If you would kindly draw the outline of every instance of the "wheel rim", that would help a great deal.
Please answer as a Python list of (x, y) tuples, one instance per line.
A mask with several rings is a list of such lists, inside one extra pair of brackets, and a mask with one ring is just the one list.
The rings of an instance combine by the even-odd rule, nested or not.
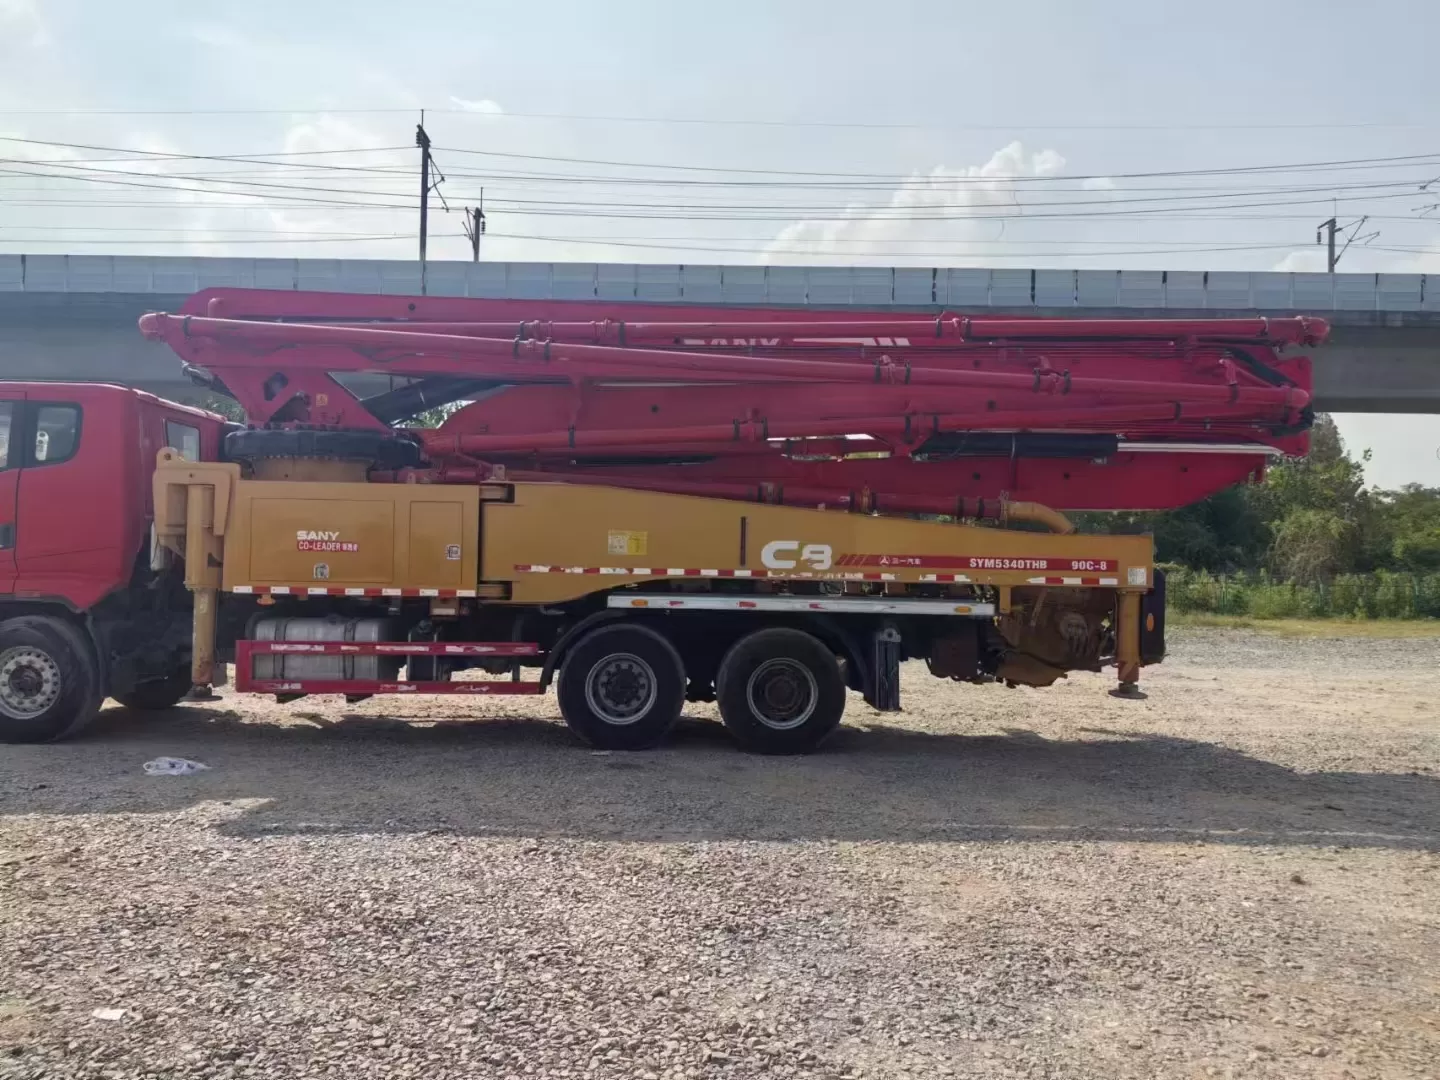
[(646, 716), (657, 699), (658, 687), (654, 670), (643, 658), (631, 653), (617, 653), (605, 657), (592, 667), (586, 681), (585, 691), (587, 704), (592, 713), (609, 725), (626, 726), (636, 723)]
[(751, 675), (747, 684), (747, 700), (751, 714), (765, 727), (779, 731), (791, 730), (804, 724), (813, 714), (818, 704), (818, 685), (812, 672), (800, 662), (786, 658), (775, 658), (762, 663)]
[(23, 720), (32, 719), (42, 714), (58, 700), (62, 687), (62, 678), (59, 666), (49, 654), (37, 648), (24, 646), (11, 648), (0, 655), (0, 714), (12, 719)]

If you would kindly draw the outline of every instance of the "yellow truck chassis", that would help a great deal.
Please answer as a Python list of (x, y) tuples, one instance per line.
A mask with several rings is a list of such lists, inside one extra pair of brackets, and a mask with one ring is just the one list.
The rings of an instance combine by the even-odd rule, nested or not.
[(236, 689), (293, 698), (309, 694), (540, 693), (556, 681), (566, 721), (593, 745), (620, 748), (644, 747), (662, 739), (688, 700), (718, 700), (722, 717), (744, 746), (771, 753), (810, 749), (840, 721), (847, 686), (882, 711), (899, 708), (898, 664), (922, 658), (937, 677), (1046, 687), (1070, 671), (1116, 666), (1120, 693), (1136, 694), (1141, 666), (1163, 656), (1163, 575), (1158, 581), (1149, 537), (1074, 535), (1064, 517), (1036, 506), (1009, 506), (999, 528), (561, 483), (373, 484), (342, 463), (271, 461), (245, 475), (237, 463), (190, 463), (168, 449), (160, 454), (154, 481), (159, 558), (183, 561), (186, 585), (194, 593), (193, 683), (214, 685), (223, 659), (237, 663)]

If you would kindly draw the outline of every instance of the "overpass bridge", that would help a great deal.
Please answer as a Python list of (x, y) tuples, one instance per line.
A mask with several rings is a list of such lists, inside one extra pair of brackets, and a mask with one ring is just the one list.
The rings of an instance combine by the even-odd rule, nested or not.
[[(1162, 317), (1309, 314), (1326, 317), (1334, 327), (1329, 343), (1313, 351), (1317, 408), (1334, 412), (1440, 413), (1440, 275), (1060, 270), (962, 268), (431, 262), (426, 273), (429, 295), (788, 306), (832, 310), (853, 307), (1024, 314)], [(202, 288), (220, 286), (416, 295), (420, 292), (419, 265), (414, 261), (33, 255), (0, 255), (0, 378), (121, 382), (184, 400), (197, 396), (168, 347), (141, 339), (135, 322), (145, 311), (172, 310), (188, 295)]]

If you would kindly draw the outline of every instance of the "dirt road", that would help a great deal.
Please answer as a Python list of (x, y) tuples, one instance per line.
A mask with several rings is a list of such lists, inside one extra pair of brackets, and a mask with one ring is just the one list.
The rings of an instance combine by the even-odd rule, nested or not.
[[(851, 1077), (1297, 1077), (1414, 1080), (1440, 1072), (1440, 640), (1285, 640), (1228, 630), (1180, 633), (1170, 662), (1148, 674), (1148, 701), (1115, 701), (1088, 675), (1046, 692), (949, 685), (906, 671), (907, 712), (882, 718), (854, 702), (847, 727), (820, 754), (798, 759), (749, 758), (732, 748), (709, 708), (695, 707), (670, 747), (641, 755), (594, 754), (575, 745), (548, 702), (465, 701), (478, 723), (405, 725), (389, 718), (454, 716), (452, 701), (191, 705), (145, 721), (114, 706), (80, 742), (0, 752), (0, 1077)], [(193, 777), (145, 777), (140, 765), (160, 754), (197, 758), (213, 769)]]

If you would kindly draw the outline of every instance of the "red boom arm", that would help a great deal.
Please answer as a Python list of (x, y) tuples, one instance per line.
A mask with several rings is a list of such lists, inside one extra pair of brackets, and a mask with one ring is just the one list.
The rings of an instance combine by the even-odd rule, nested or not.
[[(497, 474), (812, 505), (946, 514), (964, 512), (969, 500), (1028, 499), (1070, 509), (1157, 509), (1179, 506), (1262, 473), (1269, 456), (1305, 453), (1309, 420), (1309, 359), (1282, 351), (1323, 342), (1329, 327), (1315, 318), (1194, 320), (1034, 319), (531, 301), (500, 301), (210, 289), (191, 298), (177, 315), (145, 315), (140, 324), (147, 337), (167, 342), (198, 376), (236, 396), (253, 425), (383, 430), (434, 405), (467, 401), (437, 429), (414, 431), (428, 458), (425, 479), (467, 483)], [(396, 388), (361, 398), (357, 375), (388, 375)]]

